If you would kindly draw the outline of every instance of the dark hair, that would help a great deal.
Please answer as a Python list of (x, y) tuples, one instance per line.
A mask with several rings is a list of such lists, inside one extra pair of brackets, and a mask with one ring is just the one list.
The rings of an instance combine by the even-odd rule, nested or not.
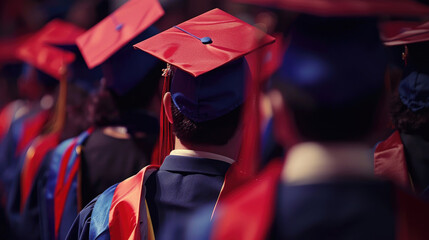
[(163, 67), (165, 67), (164, 63), (161, 62), (154, 67), (153, 67), (145, 77), (144, 81), (140, 81), (135, 87), (124, 95), (118, 95), (113, 91), (102, 86), (99, 92), (93, 97), (91, 107), (91, 122), (96, 126), (105, 126), (117, 123), (121, 121), (121, 114), (138, 109), (146, 109), (150, 103), (151, 100), (155, 95), (157, 93)]
[(176, 137), (185, 142), (203, 145), (225, 145), (234, 135), (239, 125), (241, 117), (242, 105), (241, 105), (230, 112), (218, 118), (203, 122), (194, 122), (181, 113), (172, 100), (171, 107), (173, 118), (173, 132), (176, 136)]
[(379, 103), (385, 93), (382, 88), (376, 90), (352, 102), (344, 103), (337, 106), (321, 104), (314, 100), (311, 96), (300, 90), (277, 81), (273, 85), (282, 93), (284, 99), (287, 103), (288, 108), (292, 112), (295, 124), (300, 135), (306, 140), (323, 142), (346, 141), (354, 141), (361, 140), (368, 136), (373, 129), (376, 121)]
[(403, 104), (399, 96), (399, 94), (395, 94), (392, 98), (391, 104), (390, 106), (390, 110), (392, 121), (396, 129), (402, 132), (410, 134), (417, 134), (423, 136), (429, 136), (429, 109), (425, 108), (415, 112), (411, 111), (405, 104)]

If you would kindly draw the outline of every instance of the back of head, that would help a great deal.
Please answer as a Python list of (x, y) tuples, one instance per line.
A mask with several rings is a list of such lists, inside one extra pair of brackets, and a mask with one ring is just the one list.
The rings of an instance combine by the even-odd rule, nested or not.
[(315, 141), (354, 141), (363, 139), (372, 129), (382, 92), (386, 62), (385, 52), (380, 40), (375, 18), (326, 18), (303, 15), (298, 17), (290, 32), (290, 45), (284, 57), (282, 65), (275, 78), (274, 86), (281, 91), (288, 107), (292, 112), (297, 129), (304, 140)]
[(236, 60), (200, 76), (195, 77), (179, 69), (176, 70), (171, 85), (172, 102), (173, 128), (173, 132), (181, 141), (192, 144), (213, 145), (225, 145), (232, 138), (238, 127), (241, 119), (242, 104), (244, 100), (244, 88), (246, 79), (249, 74), (249, 69), (246, 61), (243, 57)]

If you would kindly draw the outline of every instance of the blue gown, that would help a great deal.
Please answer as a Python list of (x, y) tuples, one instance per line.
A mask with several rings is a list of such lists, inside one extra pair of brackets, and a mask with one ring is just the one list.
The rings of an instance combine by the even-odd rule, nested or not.
[[(145, 183), (146, 194), (145, 195), (149, 210), (156, 238), (162, 234), (166, 226), (173, 225), (177, 226), (193, 214), (195, 210), (203, 206), (208, 205), (213, 209), (216, 203), (223, 185), (225, 175), (230, 165), (230, 164), (220, 161), (211, 159), (177, 156), (170, 155), (166, 157), (160, 169), (151, 174), (147, 179)], [(92, 215), (95, 204), (98, 199), (95, 199), (84, 208), (76, 219), (66, 239), (93, 239), (89, 237), (94, 235), (93, 230), (90, 226), (96, 224), (90, 220), (98, 218)], [(104, 239), (109, 239), (107, 221), (107, 225), (95, 235), (103, 235)], [(104, 193), (99, 198), (106, 196), (108, 191), (113, 194), (116, 184)], [(141, 217), (140, 222), (145, 222), (146, 214), (140, 214)], [(145, 229), (140, 227), (141, 236), (146, 235)], [(142, 200), (140, 207), (141, 210), (145, 209)], [(209, 220), (211, 216), (211, 213), (204, 216)], [(175, 232), (181, 229), (175, 228)]]

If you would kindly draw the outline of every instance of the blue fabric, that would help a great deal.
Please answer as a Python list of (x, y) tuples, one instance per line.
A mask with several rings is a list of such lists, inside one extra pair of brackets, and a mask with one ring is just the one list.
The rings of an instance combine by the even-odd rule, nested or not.
[(134, 87), (144, 80), (146, 75), (148, 74), (153, 67), (160, 63), (160, 60), (147, 53), (136, 51), (133, 47), (133, 45), (148, 38), (160, 32), (153, 26), (151, 26), (128, 43), (103, 63), (101, 65), (102, 70), (105, 78), (107, 87), (111, 89), (119, 95), (125, 95)]
[(332, 18), (314, 17), (304, 15), (297, 18), (289, 35), (291, 40), (276, 78), (287, 84), (300, 89), (314, 102), (323, 106), (343, 106), (360, 99), (364, 96), (378, 90), (383, 86), (385, 69), (387, 62), (385, 50), (379, 38), (379, 34), (375, 19)]
[(29, 120), (29, 118), (33, 117), (40, 113), (41, 109), (38, 107), (32, 107), (28, 113), (17, 119), (12, 122), (8, 132), (0, 144), (0, 198), (7, 199), (8, 193), (13, 180), (17, 173), (19, 163), (20, 155), (16, 153), (18, 143), (22, 137), (23, 133), (24, 123)]
[(244, 91), (246, 79), (250, 75), (248, 66), (244, 57), (234, 61), (209, 72), (203, 74), (195, 78), (191, 75), (179, 69), (174, 73), (171, 85), (171, 89), (172, 99), (176, 107), (186, 116), (190, 119), (196, 122), (202, 122), (212, 120), (222, 116), (230, 112), (243, 103), (244, 99)]
[(96, 202), (92, 211), (91, 218), (91, 222), (89, 232), (89, 239), (110, 239), (109, 230), (109, 214), (112, 201), (115, 190), (118, 184), (115, 184), (104, 192), (100, 194)]
[[(154, 229), (156, 239), (162, 239), (174, 237), (181, 235), (186, 221), (196, 210), (203, 206), (207, 206), (213, 210), (223, 184), (226, 172), (231, 164), (220, 161), (202, 158), (196, 158), (170, 155), (166, 157), (159, 170), (150, 175), (145, 183), (146, 189), (146, 198)], [(211, 218), (211, 213), (202, 216), (207, 219)]]
[(404, 104), (412, 111), (415, 112), (429, 107), (429, 75), (422, 73), (416, 72), (412, 72), (402, 80), (399, 86), (399, 95), (402, 102)]
[[(146, 198), (154, 229), (156, 239), (164, 239), (163, 236), (175, 236), (181, 231), (187, 218), (192, 215), (193, 211), (203, 206), (209, 206), (212, 210), (219, 194), (224, 180), (225, 174), (230, 165), (227, 163), (211, 159), (174, 156), (169, 155), (165, 160), (163, 164), (159, 170), (151, 173), (148, 177), (145, 183), (145, 188), (146, 192), (141, 192)], [(108, 229), (106, 229), (106, 223), (108, 227), (108, 213), (110, 209), (111, 200), (116, 184), (94, 200), (84, 208), (76, 219), (68, 235), (67, 239), (95, 239), (92, 237), (98, 235), (97, 239), (109, 239)], [(146, 221), (145, 201), (141, 201), (140, 212), (140, 224), (143, 225)], [(146, 235), (145, 229), (140, 228), (142, 237)], [(203, 216), (203, 217), (210, 220), (211, 213)], [(95, 223), (95, 219), (99, 219), (100, 222)]]
[(39, 202), (44, 206), (41, 206), (42, 210), (41, 216), (42, 225), (45, 226), (43, 230), (44, 239), (54, 239), (54, 197), (59, 168), (60, 168), (62, 157), (67, 148), (69, 147), (73, 140), (74, 139), (68, 139), (59, 144), (51, 154), (50, 164), (47, 170), (46, 175), (46, 181), (45, 185), (40, 187), (43, 189), (43, 196), (40, 197), (42, 198)]
[[(22, 211), (21, 210), (21, 176), (20, 171), (18, 171), (12, 184), (7, 206), (7, 215), (10, 226), (9, 227), (9, 232), (12, 237), (10, 239), (41, 239), (40, 217), (40, 213), (38, 193), (38, 183), (42, 177), (42, 174), (49, 165), (49, 157), (50, 153), (47, 153), (40, 166), (34, 179), (29, 195)], [(20, 161), (19, 170), (22, 169), (23, 160), (25, 160), (25, 156), (23, 156)]]

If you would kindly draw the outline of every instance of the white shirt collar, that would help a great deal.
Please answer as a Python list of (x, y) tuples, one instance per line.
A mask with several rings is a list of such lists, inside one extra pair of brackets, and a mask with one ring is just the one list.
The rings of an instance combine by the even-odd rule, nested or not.
[(232, 164), (236, 161), (232, 159), (225, 156), (213, 153), (202, 151), (197, 151), (185, 149), (175, 149), (170, 152), (170, 155), (183, 156), (201, 158), (206, 158), (221, 161), (231, 164)]
[(306, 184), (319, 182), (331, 179), (331, 178), (348, 176), (361, 177), (366, 177), (370, 178), (374, 176), (373, 169), (372, 153), (371, 149), (362, 145), (354, 144), (323, 144), (310, 142), (299, 144), (290, 149), (286, 157), (286, 163), (283, 169), (282, 176), (282, 180), (289, 184)]

